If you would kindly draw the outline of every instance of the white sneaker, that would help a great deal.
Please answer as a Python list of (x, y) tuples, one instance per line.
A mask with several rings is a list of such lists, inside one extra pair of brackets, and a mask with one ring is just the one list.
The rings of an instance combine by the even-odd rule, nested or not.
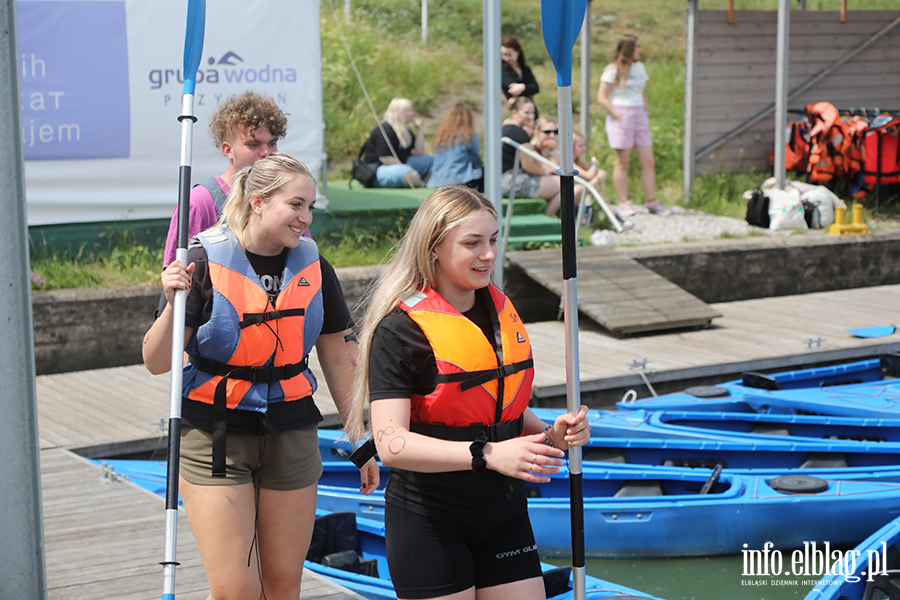
[(671, 216), (672, 211), (657, 201), (645, 204), (647, 209), (651, 212), (663, 217)]
[(617, 208), (616, 212), (623, 217), (627, 217), (632, 216), (636, 214), (631, 202), (626, 200), (620, 203)]

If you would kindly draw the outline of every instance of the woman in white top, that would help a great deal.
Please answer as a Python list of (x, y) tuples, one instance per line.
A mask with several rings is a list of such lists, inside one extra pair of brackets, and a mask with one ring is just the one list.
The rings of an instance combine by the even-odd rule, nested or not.
[(613, 174), (613, 181), (619, 200), (618, 213), (625, 218), (635, 213), (628, 196), (628, 163), (633, 148), (641, 164), (641, 178), (647, 209), (665, 217), (672, 213), (655, 199), (655, 165), (648, 116), (648, 102), (645, 86), (649, 77), (643, 64), (639, 62), (641, 47), (638, 38), (630, 33), (619, 38), (614, 61), (603, 70), (598, 95), (598, 103), (607, 111), (606, 128), (609, 145), (616, 152)]

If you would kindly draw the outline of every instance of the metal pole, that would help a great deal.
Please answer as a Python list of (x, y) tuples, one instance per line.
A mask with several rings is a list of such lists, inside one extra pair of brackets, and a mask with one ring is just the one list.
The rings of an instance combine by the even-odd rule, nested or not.
[(0, 252), (4, 258), (0, 263), (0, 337), (0, 407), (4, 416), (0, 421), (0, 479), (3, 483), (3, 500), (0, 504), (0, 529), (4, 551), (0, 574), (0, 597), (46, 600), (47, 590), (41, 497), (32, 314), (25, 192), (21, 105), (22, 101), (17, 67), (18, 60), (16, 1), (4, 0), (0, 14), (0, 90), (6, 90), (0, 94), (0, 182), (0, 201), (4, 216), (0, 225)]
[(694, 117), (696, 70), (696, 38), (698, 11), (698, 0), (689, 0), (686, 16), (685, 37), (685, 43), (684, 116), (683, 163), (683, 181), (684, 203), (688, 204), (692, 196), (695, 176), (696, 157), (694, 151)]
[(590, 148), (590, 134), (591, 130), (590, 121), (590, 111), (592, 95), (591, 74), (591, 4), (589, 0), (587, 5), (586, 12), (581, 35), (581, 79), (580, 77), (581, 86), (580, 130), (585, 140), (587, 147)]
[[(502, 127), (500, 91), (501, 82), (500, 69), (500, 0), (483, 0), (483, 60), (484, 82), (484, 164), (485, 196), (493, 203), (498, 215), (498, 229), (502, 228), (502, 192), (501, 181), (502, 169), (501, 158), (502, 144), (500, 140)], [(503, 263), (496, 261), (494, 267), (495, 281), (503, 282)]]
[(787, 124), (789, 60), (790, 12), (790, 0), (779, 0), (776, 46), (776, 85), (775, 118), (774, 174), (779, 189), (784, 189), (786, 176), (785, 135)]
[(421, 11), (422, 45), (427, 44), (428, 22), (428, 0), (422, 0)]

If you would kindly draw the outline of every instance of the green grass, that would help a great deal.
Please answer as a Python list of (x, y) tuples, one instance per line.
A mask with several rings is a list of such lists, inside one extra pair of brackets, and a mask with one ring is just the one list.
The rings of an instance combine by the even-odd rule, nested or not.
[[(341, 0), (320, 0), (323, 66), (325, 138), (331, 179), (347, 178), (350, 164), (375, 123), (338, 32), (341, 26), (376, 110), (380, 116), (393, 96), (408, 97), (419, 112), (433, 119), (426, 136), (432, 135), (441, 117), (437, 108), (459, 100), (478, 108), (482, 101), (482, 0), (458, 0), (429, 3), (429, 39), (426, 47), (421, 44), (421, 0), (351, 0), (352, 16), (346, 23)], [(648, 89), (657, 174), (657, 197), (668, 203), (682, 201), (683, 72), (685, 2), (666, 0), (613, 0), (592, 4), (592, 67), (594, 84), (621, 34), (628, 32), (641, 36), (644, 62), (651, 77)], [(157, 282), (162, 252), (121, 239), (112, 252), (84, 248), (74, 261), (38, 248), (32, 254), (32, 271), (47, 279), (43, 284), (33, 283), (33, 290), (75, 287), (106, 287)], [(540, 0), (503, 0), (501, 7), (501, 36), (516, 35), (542, 88), (536, 99), (541, 114), (556, 114), (556, 75), (544, 45), (540, 28)], [(347, 231), (318, 240), (322, 254), (336, 267), (381, 263), (399, 241), (402, 227), (387, 231)], [(711, 173), (698, 177), (690, 207), (716, 214), (743, 218), (746, 205), (740, 194), (761, 185), (764, 173)], [(594, 101), (591, 111), (591, 155), (597, 156), (608, 173), (612, 171), (613, 153), (606, 145), (602, 112)], [(896, 0), (853, 0), (850, 11), (859, 10), (896, 10)], [(736, 10), (775, 10), (779, 0), (736, 0)], [(640, 200), (639, 163), (634, 157), (629, 166), (629, 190)], [(840, 10), (840, 0), (807, 0), (808, 10)], [(579, 118), (580, 81), (577, 72), (572, 82), (576, 124)], [(727, 0), (700, 0), (701, 10), (727, 9)], [(883, 205), (882, 211), (900, 211), (896, 203)], [(574, 49), (576, 64), (580, 59), (580, 42)], [(615, 200), (613, 185), (606, 186)]]
[(113, 230), (105, 234), (111, 237), (112, 250), (100, 252), (83, 246), (77, 256), (73, 259), (66, 254), (60, 254), (45, 246), (40, 245), (33, 249), (31, 258), (32, 290), (47, 290), (77, 288), (109, 288), (133, 285), (151, 284), (158, 281), (163, 258), (163, 248), (154, 249), (134, 243), (133, 237)]
[[(163, 249), (155, 250), (136, 244), (127, 236), (116, 233), (121, 239), (116, 242), (111, 252), (93, 252), (82, 248), (76, 259), (38, 246), (31, 260), (32, 290), (37, 291), (78, 288), (95, 289), (154, 284), (158, 283), (163, 259)], [(402, 222), (398, 222), (393, 227), (347, 230), (329, 235), (324, 239), (317, 240), (320, 252), (332, 265), (344, 267), (380, 264), (392, 256), (403, 234)]]

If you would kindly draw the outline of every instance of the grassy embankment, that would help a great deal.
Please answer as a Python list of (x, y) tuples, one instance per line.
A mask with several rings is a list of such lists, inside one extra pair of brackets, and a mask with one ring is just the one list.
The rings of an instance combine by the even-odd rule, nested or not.
[[(425, 117), (427, 140), (453, 102), (464, 101), (479, 109), (482, 103), (482, 0), (430, 3), (428, 47), (421, 47), (419, 0), (351, 0), (353, 14), (350, 23), (344, 23), (343, 1), (321, 0), (321, 18), (326, 141), (331, 179), (347, 178), (350, 162), (375, 123), (337, 30), (340, 22), (376, 111), (381, 113), (393, 96), (406, 96)], [(657, 171), (658, 197), (669, 204), (682, 200), (682, 178), (684, 3), (667, 0), (612, 0), (592, 6), (592, 66), (594, 85), (620, 34), (631, 31), (641, 37), (644, 61), (651, 76), (649, 92)], [(73, 263), (52, 257), (34, 257), (33, 270), (47, 279), (35, 289), (71, 287), (108, 287), (153, 281), (162, 258), (159, 252), (124, 241), (111, 256), (87, 252)], [(542, 88), (536, 99), (541, 114), (556, 114), (556, 82), (554, 69), (544, 47), (540, 27), (540, 0), (503, 0), (501, 12), (502, 36), (516, 35)], [(379, 263), (403, 233), (397, 228), (387, 232), (345, 232), (319, 241), (323, 254), (337, 266)], [(760, 184), (763, 174), (708, 174), (697, 179), (692, 206), (711, 213), (742, 217), (745, 206), (739, 194)], [(597, 156), (610, 171), (614, 155), (606, 145), (602, 112), (594, 103), (591, 116), (591, 154)], [(775, 10), (778, 0), (738, 0), (736, 8), (743, 10)], [(893, 0), (854, 0), (853, 10), (891, 9)], [(807, 0), (809, 10), (838, 10), (839, 0)], [(725, 9), (728, 0), (701, 0), (700, 9)], [(638, 161), (632, 161), (630, 189), (640, 190)], [(573, 98), (580, 98), (580, 83), (576, 74), (573, 83)], [(580, 44), (575, 45), (575, 60), (580, 62)]]

